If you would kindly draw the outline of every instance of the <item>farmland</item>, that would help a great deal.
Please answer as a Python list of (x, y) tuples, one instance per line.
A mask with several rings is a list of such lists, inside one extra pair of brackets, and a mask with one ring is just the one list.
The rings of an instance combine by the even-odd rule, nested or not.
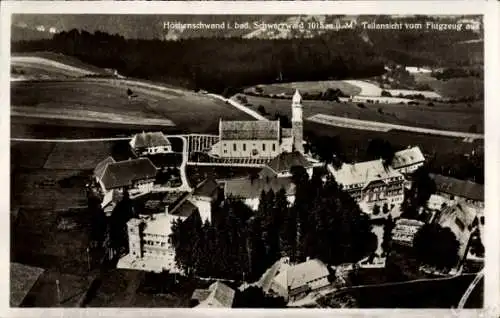
[[(12, 82), (11, 93), (12, 109), (14, 113), (20, 105), (23, 114), (28, 113), (28, 116), (15, 116), (25, 127), (27, 119), (39, 124), (44, 122), (29, 116), (29, 111), (38, 116), (43, 113), (56, 125), (58, 121), (66, 125), (65, 120), (54, 115), (68, 115), (72, 125), (87, 126), (94, 124), (103, 128), (108, 124), (100, 121), (111, 119), (111, 124), (124, 127), (123, 118), (137, 120), (131, 126), (139, 127), (142, 123), (151, 121), (151, 128), (161, 126), (168, 128), (174, 124), (176, 130), (204, 133), (217, 131), (219, 118), (230, 120), (243, 119), (250, 119), (250, 117), (231, 106), (210, 97), (186, 91), (160, 90), (132, 87), (138, 97), (128, 99), (127, 92), (127, 85), (119, 84), (115, 86), (113, 82), (85, 80), (73, 81), (16, 82)], [(78, 122), (78, 117), (86, 119)], [(97, 122), (91, 122), (97, 117)], [(198, 120), (203, 117), (203, 121)]]
[(30, 67), (42, 67), (41, 63), (46, 65), (48, 71), (58, 72), (58, 67), (48, 65), (52, 61), (58, 63), (64, 64), (73, 68), (77, 68), (88, 73), (102, 74), (104, 75), (109, 74), (109, 72), (101, 68), (83, 62), (76, 58), (66, 55), (47, 51), (45, 52), (15, 53), (13, 53), (11, 58), (12, 64), (16, 65), (16, 59), (22, 60), (27, 58), (32, 60), (34, 62), (29, 63)]
[[(357, 119), (374, 121), (419, 127), (436, 129), (468, 132), (472, 125), (476, 126), (478, 132), (483, 132), (483, 122), (484, 124), (482, 103), (474, 103), (469, 106), (465, 104), (447, 104), (435, 103), (430, 106), (428, 104), (414, 105), (392, 104), (376, 104), (364, 103), (365, 108), (353, 103), (342, 103), (327, 101), (303, 101), (304, 119), (316, 114), (324, 114)], [(262, 105), (268, 113), (273, 114), (277, 112), (291, 116), (290, 100), (282, 99), (275, 99), (250, 96), (246, 96), (248, 103), (252, 104), (251, 108), (255, 110)]]
[(443, 80), (438, 80), (432, 77), (428, 74), (414, 74), (415, 79), (417, 83), (422, 84), (428, 84), (434, 90), (445, 98), (457, 99), (458, 98), (481, 96), (483, 94), (484, 86), (484, 82), (482, 79), (471, 77), (453, 78), (445, 81)]
[[(301, 93), (314, 94), (321, 93), (329, 89), (339, 89), (345, 94), (350, 96), (357, 95), (361, 92), (361, 88), (360, 88), (345, 81), (340, 81), (333, 80), (329, 81), (299, 82), (284, 83), (264, 85), (258, 85), (262, 90), (262, 94), (267, 95), (275, 94), (276, 95), (283, 94), (288, 95), (292, 95), (297, 88)], [(252, 87), (246, 90), (254, 92), (255, 88), (256, 87)]]

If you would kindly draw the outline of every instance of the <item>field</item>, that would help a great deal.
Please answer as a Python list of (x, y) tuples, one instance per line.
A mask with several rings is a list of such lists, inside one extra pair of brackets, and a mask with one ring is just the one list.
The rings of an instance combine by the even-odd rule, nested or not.
[[(96, 163), (112, 154), (118, 159), (128, 159), (128, 148), (127, 141), (121, 142), (101, 142), (69, 144), (15, 142), (11, 144), (11, 209), (19, 209), (16, 223), (12, 224), (11, 259), (20, 263), (52, 269), (59, 272), (80, 275), (86, 274), (88, 269), (86, 248), (89, 240), (89, 215), (87, 209), (87, 198), (84, 188)], [(90, 257), (93, 265), (98, 260), (98, 256)], [(91, 250), (91, 255), (100, 252)]]
[[(483, 126), (484, 122), (483, 113), (484, 112), (482, 103), (477, 103), (473, 104), (469, 107), (465, 104), (448, 104), (434, 103), (432, 107), (427, 104), (413, 105), (389, 104), (374, 104), (364, 103), (365, 107), (361, 108), (357, 104), (351, 103), (341, 103), (326, 101), (303, 101), (304, 118), (307, 118), (318, 113), (356, 119), (375, 121), (426, 128), (468, 132), (471, 126), (475, 125), (479, 133), (483, 132)], [(252, 106), (251, 108), (255, 110), (262, 105), (268, 113), (273, 114), (277, 112), (288, 115), (291, 119), (291, 101), (284, 99), (276, 99), (250, 96), (246, 96), (248, 101)]]
[(475, 96), (479, 96), (483, 94), (484, 86), (484, 80), (473, 77), (457, 78), (453, 78), (446, 81), (436, 79), (432, 77), (428, 74), (414, 74), (415, 79), (417, 83), (422, 84), (427, 84), (434, 89), (434, 90), (445, 98), (451, 98), (451, 99)]
[[(314, 94), (325, 92), (328, 88), (335, 89), (339, 89), (345, 94), (351, 96), (357, 95), (361, 92), (361, 88), (354, 85), (350, 84), (345, 81), (340, 81), (333, 80), (329, 81), (300, 82), (283, 83), (264, 85), (258, 85), (262, 90), (263, 94), (268, 95), (274, 94), (278, 95), (279, 94), (292, 95), (297, 88), (301, 93)], [(256, 87), (252, 87), (246, 90), (254, 91)]]
[[(67, 114), (74, 124), (78, 124), (78, 118), (84, 118), (83, 125), (90, 125), (84, 121), (109, 120), (113, 124), (124, 126), (122, 121), (132, 118), (138, 121), (131, 126), (140, 126), (140, 120), (147, 122), (152, 120), (153, 127), (158, 120), (162, 120), (157, 126), (163, 125), (170, 126), (172, 120), (176, 129), (199, 133), (216, 132), (220, 118), (228, 120), (251, 119), (251, 117), (231, 106), (210, 97), (185, 91), (163, 90), (157, 90), (150, 88), (138, 88), (132, 85), (133, 92), (138, 96), (131, 99), (127, 97), (127, 85), (119, 81), (106, 82), (102, 80), (96, 81), (90, 80), (76, 81), (24, 82), (13, 82), (11, 89), (11, 102), (14, 112), (21, 105), (23, 113), (27, 113), (32, 108), (32, 114), (39, 115), (39, 109), (52, 121), (65, 121), (59, 116)], [(31, 118), (19, 116), (23, 119), (35, 120), (38, 118)], [(108, 123), (97, 123), (97, 126), (103, 126)]]
[[(16, 61), (16, 58), (29, 58), (34, 60), (37, 59), (40, 61), (47, 61), (46, 64), (52, 61), (70, 66), (76, 68), (84, 70), (89, 73), (104, 74), (109, 74), (109, 72), (101, 68), (85, 63), (81, 61), (76, 58), (62, 54), (51, 52), (32, 52), (28, 53), (13, 53), (11, 59), (12, 61)], [(57, 67), (52, 67), (47, 70), (51, 70), (57, 73), (58, 72)], [(30, 63), (30, 66), (37, 67), (34, 63)], [(40, 64), (39, 62), (35, 64)]]

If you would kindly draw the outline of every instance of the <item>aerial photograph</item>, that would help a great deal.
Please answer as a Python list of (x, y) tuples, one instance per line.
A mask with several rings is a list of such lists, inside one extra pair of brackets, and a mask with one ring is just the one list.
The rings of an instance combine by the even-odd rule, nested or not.
[(485, 250), (484, 245), (484, 42), (483, 15), (166, 15), (110, 14), (14, 14), (11, 18), (10, 101), (10, 307), (227, 308), (483, 308)]

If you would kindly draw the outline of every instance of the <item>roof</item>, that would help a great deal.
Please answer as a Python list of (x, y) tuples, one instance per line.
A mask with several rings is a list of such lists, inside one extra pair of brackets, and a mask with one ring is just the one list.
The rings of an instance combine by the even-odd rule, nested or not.
[(292, 290), (300, 287), (314, 280), (324, 277), (326, 277), (330, 274), (328, 268), (321, 260), (317, 259), (313, 259), (290, 267), (287, 272), (287, 284)]
[(401, 173), (389, 166), (388, 167), (384, 167), (382, 159), (358, 163), (350, 164), (344, 163), (340, 169), (336, 169), (331, 165), (328, 166), (329, 171), (334, 177), (337, 183), (344, 185), (351, 185), (355, 184), (366, 185), (371, 181), (380, 180), (384, 180), (390, 178), (404, 177)]
[(437, 174), (429, 174), (430, 178), (434, 180), (436, 185), (437, 192), (447, 193), (448, 194), (461, 197), (472, 200), (484, 202), (484, 186), (470, 181), (466, 181), (450, 177)]
[(169, 146), (170, 142), (165, 136), (162, 132), (143, 132), (135, 135), (131, 140), (130, 145), (134, 148), (154, 147), (163, 146)]
[(216, 191), (219, 185), (211, 178), (207, 178), (194, 190), (193, 195), (196, 196), (208, 197), (212, 197)]
[(442, 211), (439, 217), (438, 223), (443, 226), (447, 225), (450, 221), (454, 222), (456, 218), (460, 219), (460, 220), (466, 227), (472, 225), (478, 214), (477, 209), (469, 205), (461, 203), (458, 203), (446, 208)]
[(234, 300), (235, 295), (235, 291), (224, 283), (218, 281), (209, 286), (209, 290), (210, 292), (206, 299), (200, 302), (200, 304), (196, 307), (206, 307), (227, 308), (231, 308)]
[(171, 228), (172, 224), (176, 217), (168, 214), (158, 214), (151, 217), (143, 219), (145, 226), (143, 232), (147, 234), (159, 235), (164, 236), (168, 236), (171, 232)]
[(280, 132), (280, 124), (279, 119), (275, 121), (220, 121), (220, 139), (223, 140), (278, 140)]
[(188, 200), (186, 200), (173, 210), (169, 212), (172, 215), (185, 218), (189, 217), (197, 208), (195, 205)]
[(134, 181), (150, 179), (156, 176), (157, 169), (148, 158), (138, 158), (140, 159), (127, 160), (108, 164), (102, 176), (101, 180), (106, 189), (110, 189), (132, 185)]
[(392, 167), (396, 169), (420, 163), (425, 161), (425, 158), (419, 147), (414, 147), (410, 148), (395, 152), (394, 157), (392, 161)]
[(209, 295), (210, 295), (211, 291), (207, 289), (195, 289), (191, 298), (191, 299), (196, 300), (197, 300), (200, 302), (204, 301)]
[(94, 170), (94, 176), (100, 179), (101, 179), (104, 172), (108, 164), (115, 163), (116, 161), (110, 156), (108, 157), (97, 164), (96, 168)]
[(276, 193), (283, 188), (287, 195), (295, 195), (295, 186), (290, 177), (283, 177), (281, 178), (266, 178), (251, 180), (247, 178), (229, 179), (224, 181), (224, 193), (226, 197), (232, 196), (238, 198), (259, 198), (262, 192), (272, 190)]
[(45, 270), (41, 268), (29, 266), (23, 264), (17, 263), (10, 263), (10, 307), (19, 307), (22, 303), (26, 296), (33, 287), (36, 282)]
[(302, 97), (299, 92), (298, 89), (296, 89), (292, 98), (293, 103), (301, 103), (302, 101)]
[(289, 172), (293, 166), (301, 166), (307, 168), (311, 167), (313, 165), (299, 152), (283, 152), (270, 161), (266, 166), (271, 169), (276, 173)]

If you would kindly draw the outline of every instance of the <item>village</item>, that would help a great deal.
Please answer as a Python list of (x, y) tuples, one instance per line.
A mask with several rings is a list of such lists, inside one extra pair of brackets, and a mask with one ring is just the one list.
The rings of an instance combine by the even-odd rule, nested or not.
[[(233, 307), (235, 295), (260, 289), (264, 299), (280, 299), (282, 306), (295, 307), (319, 306), (318, 302), (349, 288), (365, 284), (363, 275), (385, 276), (390, 258), (395, 254), (400, 258), (419, 258), (419, 266), (413, 274), (404, 273), (397, 281), (415, 277), (431, 279), (480, 273), (484, 259), (483, 235), (484, 219), (484, 191), (482, 185), (426, 172), (426, 157), (416, 144), (388, 155), (382, 154), (380, 159), (363, 162), (340, 162), (333, 152), (331, 158), (321, 158), (312, 154), (311, 147), (303, 137), (302, 98), (297, 89), (291, 101), (292, 115), (290, 128), (282, 128), (279, 121), (219, 121), (219, 135), (170, 135), (157, 131), (139, 132), (129, 140), (131, 158), (119, 161), (108, 155), (95, 167), (92, 179), (85, 185), (92, 213), (98, 214), (93, 230), (99, 233), (91, 243), (93, 248), (102, 248), (104, 252), (103, 262), (115, 264), (116, 268), (176, 277), (174, 283), (182, 276), (194, 276), (212, 283), (205, 289), (195, 289), (191, 301), (195, 307)], [(346, 216), (366, 221), (370, 233), (364, 233), (365, 242), (360, 242), (363, 252), (349, 262), (339, 263), (334, 256), (330, 258), (335, 265), (328, 264), (323, 252), (303, 250), (300, 255), (281, 250), (268, 260), (256, 260), (269, 266), (260, 270), (250, 269), (240, 277), (232, 273), (219, 273), (219, 277), (210, 276), (209, 270), (199, 268), (192, 261), (178, 255), (184, 248), (192, 248), (180, 236), (193, 240), (197, 235), (191, 232), (218, 222), (224, 222), (224, 205), (232, 206), (234, 218), (248, 213), (262, 216), (269, 197), (283, 196), (286, 209), (294, 210), (303, 199), (298, 191), (305, 191), (303, 185), (319, 182), (321, 187), (337, 187), (331, 193), (344, 194), (340, 208), (346, 209), (352, 201), (360, 213)], [(295, 222), (295, 239), (300, 241), (303, 229)], [(227, 171), (235, 168), (248, 171), (232, 177)], [(261, 231), (265, 245), (270, 233)], [(301, 219), (301, 214), (308, 211), (298, 211), (296, 218)], [(185, 225), (200, 222), (197, 228)], [(271, 208), (271, 213), (279, 213), (278, 208)], [(249, 259), (250, 268), (257, 261)], [(242, 219), (249, 223), (254, 217)], [(182, 148), (176, 141), (182, 141)]]

